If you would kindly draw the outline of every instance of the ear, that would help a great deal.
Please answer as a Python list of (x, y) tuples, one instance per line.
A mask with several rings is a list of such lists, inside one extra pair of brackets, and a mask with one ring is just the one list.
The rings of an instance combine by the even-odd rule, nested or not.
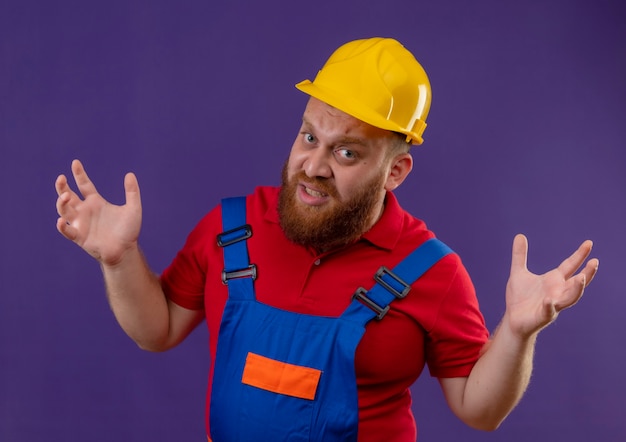
[(385, 190), (391, 191), (397, 188), (405, 179), (412, 170), (413, 162), (412, 156), (408, 153), (403, 153), (398, 155), (397, 155), (391, 160), (389, 173), (385, 185)]

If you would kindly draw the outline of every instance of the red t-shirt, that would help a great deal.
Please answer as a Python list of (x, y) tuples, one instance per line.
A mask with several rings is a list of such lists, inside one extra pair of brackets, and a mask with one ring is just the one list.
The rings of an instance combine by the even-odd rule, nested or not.
[[(457, 254), (451, 254), (443, 258), (416, 282), (406, 298), (392, 302), (390, 311), (381, 321), (371, 320), (357, 349), (355, 359), (359, 409), (359, 441), (412, 442), (416, 440), (416, 425), (411, 409), (410, 387), (418, 377), (426, 362), (433, 377), (463, 377), (468, 376), (488, 335), (471, 280)], [(247, 221), (252, 227), (253, 235), (248, 241), (250, 262), (256, 264), (258, 274), (254, 284), (258, 301), (285, 310), (312, 315), (339, 316), (350, 302), (357, 287), (371, 288), (374, 283), (373, 276), (381, 265), (392, 268), (424, 241), (435, 236), (423, 223), (403, 210), (392, 193), (388, 193), (382, 217), (358, 242), (339, 250), (318, 254), (313, 250), (291, 243), (284, 235), (279, 225), (277, 212), (278, 188), (260, 186), (247, 200)], [(221, 316), (228, 296), (227, 287), (222, 282), (223, 252), (216, 242), (216, 236), (222, 231), (221, 210), (218, 206), (204, 217), (189, 236), (185, 245), (160, 278), (166, 294), (176, 304), (189, 309), (205, 309), (208, 328), (211, 360), (207, 409)]]

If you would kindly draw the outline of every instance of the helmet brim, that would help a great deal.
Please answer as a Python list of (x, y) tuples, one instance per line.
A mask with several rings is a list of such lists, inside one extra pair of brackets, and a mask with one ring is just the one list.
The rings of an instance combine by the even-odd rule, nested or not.
[[(360, 104), (356, 101), (341, 95), (330, 89), (321, 87), (308, 80), (304, 80), (294, 86), (299, 90), (362, 121), (375, 127), (403, 134), (407, 136), (407, 143), (418, 145), (422, 144), (423, 140), (421, 136), (416, 132), (408, 131), (392, 121), (384, 118), (375, 112), (370, 110), (365, 106)], [(427, 124), (423, 123), (424, 127)]]

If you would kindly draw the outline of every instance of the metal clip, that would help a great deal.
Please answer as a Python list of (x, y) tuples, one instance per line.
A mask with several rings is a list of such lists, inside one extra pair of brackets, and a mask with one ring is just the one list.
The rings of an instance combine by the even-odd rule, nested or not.
[(366, 296), (367, 292), (364, 288), (360, 287), (353, 295), (352, 299), (356, 299), (361, 302), (375, 312), (377, 316), (376, 317), (377, 320), (381, 320), (386, 314), (389, 310), (389, 304), (385, 308), (381, 307), (372, 300)]
[(251, 277), (254, 281), (257, 277), (257, 268), (255, 264), (252, 264), (246, 268), (229, 271), (223, 270), (222, 273), (222, 282), (226, 285), (230, 279), (234, 279)]
[[(405, 282), (396, 275), (390, 270), (383, 265), (376, 273), (374, 277), (375, 281), (383, 287), (397, 298), (402, 299), (407, 295), (411, 288), (411, 286)], [(401, 290), (399, 290), (388, 282), (383, 279), (386, 274), (393, 279), (400, 287), (401, 285)]]
[(252, 229), (249, 224), (245, 224), (245, 225), (223, 232), (217, 235), (217, 244), (221, 247), (225, 247), (227, 246), (249, 238), (252, 236)]

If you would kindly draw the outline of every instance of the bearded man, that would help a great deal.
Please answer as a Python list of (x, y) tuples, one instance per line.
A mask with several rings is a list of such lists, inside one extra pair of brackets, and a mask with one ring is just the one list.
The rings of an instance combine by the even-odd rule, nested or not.
[(83, 199), (71, 190), (63, 174), (57, 180), (58, 230), (101, 262), (110, 304), (120, 325), (141, 348), (159, 352), (176, 346), (205, 319), (208, 325), (211, 362), (206, 412), (207, 437), (214, 441), (416, 441), (417, 429), (411, 409), (411, 387), (427, 364), (431, 375), (438, 378), (451, 410), (466, 424), (484, 430), (495, 430), (521, 399), (530, 378), (535, 340), (540, 330), (555, 320), (559, 311), (576, 303), (597, 271), (598, 261), (593, 258), (576, 274), (591, 251), (591, 241), (585, 241), (572, 256), (545, 275), (532, 275), (526, 268), (527, 242), (520, 234), (514, 240), (510, 278), (506, 290), (506, 312), (496, 332), (489, 337), (471, 281), (458, 255), (436, 238), (423, 222), (402, 209), (393, 193), (412, 170), (411, 145), (420, 144), (430, 103), (430, 87), (425, 72), (410, 52), (394, 39), (373, 38), (346, 43), (331, 56), (313, 82), (306, 80), (296, 87), (310, 95), (299, 130), (282, 173), (281, 188), (259, 187), (248, 197), (227, 198), (200, 221), (170, 266), (157, 278), (149, 268), (138, 246), (141, 217), (140, 189), (133, 173), (125, 177), (126, 205), (114, 207), (100, 196), (79, 161), (73, 161), (72, 172)]

